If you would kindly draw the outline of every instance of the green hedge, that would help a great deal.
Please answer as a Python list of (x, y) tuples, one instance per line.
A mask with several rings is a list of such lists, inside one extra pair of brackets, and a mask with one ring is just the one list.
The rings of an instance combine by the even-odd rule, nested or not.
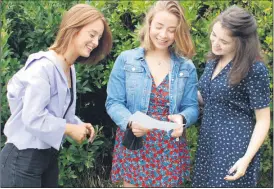
[[(113, 35), (113, 47), (110, 55), (96, 66), (85, 66), (76, 64), (77, 74), (77, 113), (84, 120), (92, 123), (97, 126), (98, 135), (94, 143), (90, 145), (86, 143), (79, 145), (68, 139), (60, 155), (60, 176), (59, 183), (60, 187), (106, 187), (121, 186), (111, 184), (109, 180), (114, 139), (116, 127), (105, 112), (104, 103), (106, 96), (106, 86), (111, 69), (116, 58), (122, 51), (136, 47), (140, 44), (137, 39), (137, 32), (141, 25), (146, 11), (154, 1), (63, 1), (44, 1), (3, 1), (1, 7), (1, 18), (2, 22), (1, 37), (1, 62), (0, 66), (1, 74), (1, 125), (3, 126), (7, 120), (10, 114), (6, 98), (6, 85), (9, 79), (25, 62), (29, 54), (36, 52), (40, 50), (45, 50), (52, 44), (58, 28), (63, 12), (76, 3), (89, 3), (104, 13), (110, 24)], [(219, 13), (232, 4), (236, 4), (247, 9), (255, 15), (258, 23), (258, 32), (269, 71), (271, 81), (273, 80), (272, 27), (273, 29), (272, 10), (272, 0), (262, 1), (233, 0), (229, 1), (180, 1), (185, 10), (185, 15), (191, 27), (192, 38), (195, 43), (197, 53), (193, 60), (197, 68), (199, 77), (201, 75), (205, 66), (205, 60), (204, 55), (209, 51), (208, 34), (208, 29), (211, 22)], [(273, 187), (273, 146), (273, 125), (271, 121), (271, 128), (269, 135), (262, 148), (263, 154), (259, 187)], [(187, 130), (187, 136), (191, 152), (191, 160), (193, 162), (197, 145), (197, 139), (199, 130), (200, 120), (194, 126)], [(6, 138), (2, 137), (1, 146)], [(273, 89), (272, 82), (271, 83), (271, 90)], [(190, 186), (191, 182), (185, 185)]]

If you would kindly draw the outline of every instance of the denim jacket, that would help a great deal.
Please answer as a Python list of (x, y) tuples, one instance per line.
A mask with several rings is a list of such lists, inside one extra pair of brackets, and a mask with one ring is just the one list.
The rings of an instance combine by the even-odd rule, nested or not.
[[(107, 89), (106, 109), (112, 120), (124, 131), (126, 130), (127, 124), (131, 115), (137, 111), (140, 111), (146, 114), (148, 110), (151, 93), (152, 83), (152, 78), (147, 64), (145, 60), (145, 49), (140, 47), (134, 49), (125, 51), (120, 54), (116, 60), (109, 79)], [(169, 74), (169, 114), (180, 114), (184, 116), (186, 120), (186, 128), (193, 124), (197, 120), (199, 112), (198, 110), (197, 89), (197, 76), (196, 69), (192, 61), (183, 57), (179, 57), (172, 53), (171, 54), (171, 70)]]

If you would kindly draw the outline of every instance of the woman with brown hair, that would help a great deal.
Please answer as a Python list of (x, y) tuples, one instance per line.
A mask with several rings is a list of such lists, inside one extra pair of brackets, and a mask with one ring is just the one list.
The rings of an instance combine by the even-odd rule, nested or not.
[(11, 113), (10, 117), (5, 125), (4, 133), (7, 137), (7, 141), (1, 152), (1, 187), (58, 187), (58, 153), (64, 136), (68, 135), (80, 144), (89, 134), (91, 143), (95, 136), (94, 129), (90, 123), (84, 123), (75, 115), (76, 99), (76, 75), (74, 65), (75, 60), (87, 64), (95, 64), (110, 52), (112, 44), (112, 36), (108, 25), (103, 15), (97, 10), (89, 5), (83, 4), (77, 4), (68, 11), (64, 15), (54, 44), (45, 52), (41, 51), (37, 53), (30, 55), (24, 67), (15, 74), (9, 82), (7, 86), (7, 95)]
[[(198, 114), (197, 85), (197, 79), (196, 68), (190, 59), (194, 53), (194, 47), (190, 35), (189, 28), (185, 19), (182, 8), (178, 1), (157, 1), (154, 6), (150, 9), (146, 16), (144, 25), (140, 33), (141, 47), (123, 52), (119, 55), (115, 63), (108, 82), (106, 108), (109, 115), (118, 126), (114, 150), (111, 177), (113, 182), (123, 181), (124, 187), (178, 187), (189, 177), (190, 157), (185, 136), (183, 133), (184, 129), (183, 125), (190, 126), (197, 120)], [(172, 132), (168, 132), (157, 129), (149, 130), (139, 123), (129, 121), (130, 116), (137, 111), (140, 111), (155, 119), (162, 121), (171, 121), (177, 123), (177, 127)], [(142, 147), (137, 149), (126, 148), (122, 142), (126, 134), (131, 132), (137, 137), (142, 139)]]
[(258, 151), (267, 135), (270, 124), (270, 107), (269, 109), (270, 97), (268, 71), (266, 67), (263, 63), (260, 54), (260, 43), (258, 38), (256, 21), (253, 16), (243, 9), (236, 6), (231, 6), (223, 12), (215, 19), (210, 36), (211, 48), (205, 70), (199, 81), (199, 91), (198, 95), (199, 103), (204, 105), (204, 113), (201, 126), (197, 152), (195, 158), (195, 165), (193, 181), (193, 187), (256, 187), (258, 176), (258, 172), (260, 168), (260, 155)]

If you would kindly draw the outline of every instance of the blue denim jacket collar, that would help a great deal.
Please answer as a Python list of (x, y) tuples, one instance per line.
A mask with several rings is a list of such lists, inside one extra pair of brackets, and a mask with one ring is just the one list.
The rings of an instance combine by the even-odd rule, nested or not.
[[(173, 51), (170, 50), (171, 62), (171, 67), (169, 77), (169, 85), (171, 85), (171, 82), (172, 80), (178, 72), (181, 64), (183, 63), (183, 60), (177, 56), (176, 55)], [(137, 60), (141, 60), (141, 65), (144, 67), (149, 78), (151, 78), (150, 72), (148, 67), (144, 60), (145, 60), (145, 49), (142, 47), (138, 47), (140, 48), (136, 48), (137, 51), (135, 59)]]
[[(136, 48), (138, 52), (137, 53), (135, 59), (138, 59), (136, 60), (140, 59), (144, 59), (145, 57), (145, 49), (143, 47), (140, 47)], [(180, 58), (172, 51), (170, 49), (171, 58), (173, 61), (177, 61), (182, 62)]]
[[(176, 67), (174, 67), (176, 71), (177, 69), (177, 68), (179, 65), (179, 63), (183, 63), (182, 59), (177, 56), (174, 52), (170, 50), (171, 59), (172, 61), (171, 60), (172, 67), (172, 69), (174, 65)], [(138, 60), (144, 60), (145, 58), (145, 49), (143, 47), (139, 47), (138, 49), (137, 47), (137, 53), (135, 59)], [(173, 63), (177, 62), (176, 63), (176, 64)]]

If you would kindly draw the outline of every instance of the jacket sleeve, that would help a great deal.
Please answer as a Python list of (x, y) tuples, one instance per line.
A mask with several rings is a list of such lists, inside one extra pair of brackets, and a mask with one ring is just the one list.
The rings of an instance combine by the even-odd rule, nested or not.
[(181, 110), (180, 114), (184, 116), (186, 120), (186, 127), (188, 127), (190, 126), (197, 121), (199, 113), (198, 99), (197, 96), (197, 86), (198, 82), (196, 69), (193, 64), (193, 67), (190, 72), (190, 75), (187, 81), (186, 80), (185, 88), (183, 96), (181, 103)]
[(79, 124), (83, 124), (84, 122), (80, 120), (80, 118), (79, 117), (75, 115), (73, 121), (73, 123), (79, 125)]
[(49, 61), (44, 59), (31, 65), (25, 70), (26, 82), (26, 86), (25, 94), (23, 99), (22, 120), (27, 131), (41, 140), (46, 143), (58, 150), (59, 150), (61, 143), (65, 130), (66, 120), (53, 115), (48, 111), (47, 106), (50, 102), (50, 85), (48, 76), (47, 72), (47, 68), (41, 61)]
[(115, 62), (114, 66), (111, 72), (107, 87), (107, 99), (105, 104), (107, 112), (111, 118), (121, 129), (121, 130), (125, 131), (126, 129), (129, 118), (131, 116), (131, 112), (126, 108), (126, 88), (125, 84), (126, 80), (124, 68), (124, 63), (123, 54), (119, 55)]

